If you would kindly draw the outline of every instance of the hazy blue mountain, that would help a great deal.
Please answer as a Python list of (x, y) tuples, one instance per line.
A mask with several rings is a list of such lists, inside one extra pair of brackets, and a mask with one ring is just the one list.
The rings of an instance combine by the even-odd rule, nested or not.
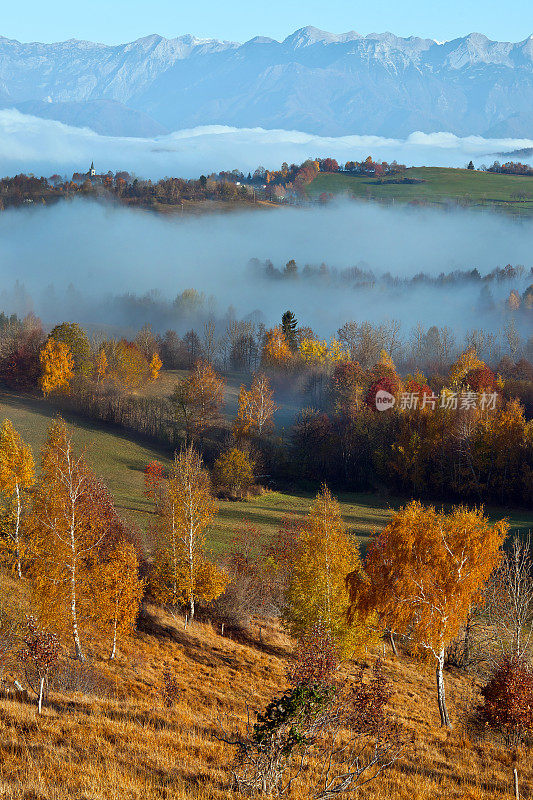
[(307, 26), (280, 42), (259, 36), (243, 44), (184, 36), (170, 40), (154, 34), (125, 45), (111, 46), (75, 40), (53, 44), (21, 43), (0, 37), (0, 106), (33, 109), (32, 113), (115, 135), (154, 135), (160, 132), (209, 124), (295, 129), (323, 135), (340, 135), (352, 133), (402, 137), (414, 131), (450, 131), (459, 135), (531, 137), (533, 130), (533, 36), (519, 43), (494, 42), (477, 33), (445, 43), (413, 37), (403, 39), (388, 33), (362, 36), (354, 32), (336, 35)]

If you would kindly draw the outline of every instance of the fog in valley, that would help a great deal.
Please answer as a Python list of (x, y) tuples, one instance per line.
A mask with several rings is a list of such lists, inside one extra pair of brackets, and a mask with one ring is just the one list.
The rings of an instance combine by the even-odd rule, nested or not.
[[(0, 215), (0, 265), (2, 280), (0, 307), (6, 312), (24, 314), (33, 311), (49, 326), (66, 319), (117, 330), (131, 330), (148, 323), (161, 332), (171, 327), (181, 333), (208, 318), (249, 317), (268, 326), (277, 322), (288, 307), (293, 310), (301, 324), (311, 326), (317, 335), (328, 338), (347, 320), (399, 320), (405, 333), (417, 324), (450, 326), (458, 336), (473, 328), (498, 328), (506, 323), (505, 302), (511, 289), (521, 292), (532, 282), (533, 225), (490, 212), (400, 208), (345, 201), (324, 207), (256, 209), (250, 211), (189, 217), (169, 217), (76, 199), (49, 207), (9, 210)], [(524, 266), (523, 274), (508, 281), (461, 280), (439, 286), (426, 282), (392, 283), (381, 277), (387, 272), (396, 278), (409, 279), (422, 272), (429, 276), (477, 268), (482, 276), (508, 264)], [(365, 286), (342, 273), (352, 267), (372, 272), (376, 279)], [(277, 275), (291, 258), (297, 262), (298, 274), (291, 278)], [(250, 264), (250, 259), (271, 260), (270, 278), (263, 264)], [(189, 288), (199, 292), (191, 300)], [(175, 299), (185, 291), (186, 301)]]

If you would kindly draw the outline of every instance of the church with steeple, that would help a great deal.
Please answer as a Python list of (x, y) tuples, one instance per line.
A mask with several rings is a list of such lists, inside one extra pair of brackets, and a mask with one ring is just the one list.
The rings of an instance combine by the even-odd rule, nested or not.
[(87, 174), (88, 178), (92, 178), (96, 176), (96, 171), (94, 166), (94, 162), (92, 160), (91, 165), (91, 166)]

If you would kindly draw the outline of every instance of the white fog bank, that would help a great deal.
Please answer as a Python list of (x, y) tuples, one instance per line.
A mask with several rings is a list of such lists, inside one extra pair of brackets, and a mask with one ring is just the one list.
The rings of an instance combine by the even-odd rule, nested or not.
[[(445, 132), (426, 134), (414, 131), (406, 140), (367, 136), (320, 137), (297, 131), (236, 128), (216, 125), (178, 131), (168, 135), (150, 139), (106, 137), (87, 129), (71, 127), (56, 121), (42, 119), (22, 114), (16, 110), (1, 110), (0, 115), (0, 175), (12, 175), (23, 171), (48, 176), (55, 173), (70, 175), (75, 171), (86, 171), (93, 159), (99, 172), (126, 170), (141, 177), (158, 178), (165, 176), (196, 177), (203, 174), (236, 168), (246, 173), (261, 165), (268, 169), (279, 168), (282, 162), (299, 163), (308, 158), (331, 156), (343, 163), (348, 160), (360, 160), (370, 155), (379, 160), (396, 161), (412, 166), (464, 167), (472, 158), (477, 166), (504, 159), (506, 153), (533, 148), (533, 139), (485, 139), (479, 136), (459, 137)], [(531, 156), (521, 155), (519, 160), (531, 162)]]
[[(340, 270), (363, 263), (377, 275), (389, 272), (398, 277), (411, 277), (421, 272), (432, 275), (476, 268), (484, 275), (499, 266), (523, 264), (528, 272), (533, 264), (533, 224), (529, 221), (515, 221), (500, 214), (460, 210), (411, 209), (345, 201), (323, 207), (270, 209), (192, 217), (162, 217), (152, 213), (78, 200), (49, 207), (7, 211), (0, 214), (0, 310), (24, 312), (28, 293), (34, 310), (50, 322), (71, 318), (92, 324), (153, 324), (157, 329), (166, 324), (152, 307), (145, 319), (136, 305), (136, 317), (116, 319), (110, 297), (151, 294), (165, 304), (189, 287), (205, 294), (222, 314), (231, 304), (240, 317), (259, 309), (267, 325), (278, 320), (287, 307), (293, 309), (303, 324), (311, 325), (320, 335), (331, 335), (346, 319), (400, 319), (409, 328), (418, 322), (451, 326), (462, 331), (483, 325), (476, 317), (481, 284), (445, 287), (420, 286), (388, 289), (378, 286), (369, 292), (334, 280), (311, 280), (300, 275), (296, 280), (270, 280), (248, 266), (250, 258), (269, 259), (280, 269), (293, 257), (301, 272), (306, 263)], [(490, 285), (495, 302), (503, 302), (511, 287), (522, 291), (526, 286)]]

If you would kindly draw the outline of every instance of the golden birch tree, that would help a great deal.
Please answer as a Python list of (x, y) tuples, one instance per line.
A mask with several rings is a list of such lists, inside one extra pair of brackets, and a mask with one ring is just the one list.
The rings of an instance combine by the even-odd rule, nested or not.
[(106, 516), (102, 515), (98, 500), (101, 495), (99, 483), (87, 465), (84, 457), (75, 455), (66, 426), (61, 419), (55, 419), (50, 426), (47, 439), (42, 449), (41, 474), (34, 494), (31, 523), (32, 546), (30, 576), (34, 604), (44, 619), (72, 637), (77, 659), (84, 661), (84, 653), (81, 640), (81, 624), (91, 618), (94, 596), (91, 588), (98, 552), (109, 532)]
[(348, 657), (363, 650), (375, 638), (370, 614), (368, 619), (361, 617), (359, 625), (349, 625), (347, 618), (349, 600), (345, 580), (349, 573), (362, 571), (357, 545), (346, 533), (338, 502), (332, 496), (327, 487), (323, 486), (316, 498), (304, 523), (300, 526), (293, 559), (290, 582), (283, 614), (284, 621), (292, 635), (299, 638), (309, 632), (315, 625), (320, 624), (328, 630), (343, 656)]
[(260, 436), (265, 429), (271, 428), (273, 424), (273, 416), (278, 407), (273, 399), (274, 393), (268, 379), (263, 373), (254, 377), (249, 391), (243, 384), (240, 389), (238, 401), (238, 413), (234, 428), (236, 434), (246, 435), (250, 432), (257, 432)]
[(0, 430), (0, 491), (4, 499), (5, 507), (3, 530), (8, 544), (8, 548), (18, 577), (22, 579), (21, 525), (23, 511), (27, 493), (35, 482), (35, 464), (30, 446), (24, 443), (20, 435), (14, 428), (10, 420), (5, 419)]
[(448, 514), (412, 501), (396, 513), (387, 527), (369, 544), (365, 564), (366, 578), (354, 572), (347, 579), (350, 592), (350, 612), (355, 618), (372, 610), (378, 613), (381, 624), (389, 630), (411, 638), (416, 647), (432, 656), (436, 666), (437, 697), (442, 727), (450, 725), (446, 704), (443, 671), (446, 646), (455, 638), (466, 621), (470, 608), (501, 558), (501, 548), (508, 532), (506, 520), (491, 524), (481, 509), (470, 510), (460, 505)]
[(110, 660), (115, 659), (119, 638), (126, 637), (134, 628), (144, 591), (145, 582), (139, 576), (139, 564), (137, 554), (133, 543), (121, 538), (114, 544), (105, 561), (97, 567), (94, 585), (95, 596), (97, 600), (95, 607), (95, 623), (104, 627), (112, 637)]
[(211, 494), (210, 479), (199, 454), (191, 445), (177, 453), (169, 474), (165, 496), (161, 506), (161, 514), (157, 532), (157, 551), (152, 583), (152, 591), (160, 601), (173, 606), (187, 604), (190, 620), (194, 617), (196, 600), (208, 601), (217, 597), (225, 590), (226, 576), (206, 556), (206, 529), (216, 512), (215, 502)]

